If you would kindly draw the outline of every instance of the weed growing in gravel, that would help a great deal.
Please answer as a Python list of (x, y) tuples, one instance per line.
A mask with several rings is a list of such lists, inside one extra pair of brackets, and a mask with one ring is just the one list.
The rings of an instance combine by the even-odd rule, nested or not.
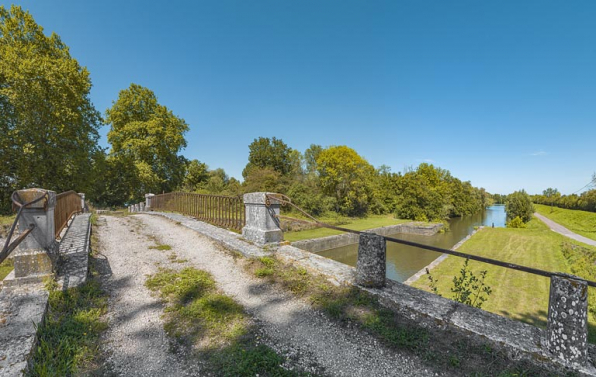
[(299, 375), (280, 367), (286, 360), (270, 348), (257, 342), (248, 316), (241, 305), (217, 290), (215, 282), (209, 273), (189, 267), (179, 272), (168, 269), (160, 269), (158, 273), (146, 279), (146, 286), (151, 290), (158, 293), (166, 303), (164, 328), (168, 335), (176, 339), (180, 345), (199, 350), (199, 356), (206, 360), (209, 368), (218, 375), (229, 376), (250, 376), (259, 375), (290, 376)]
[(71, 288), (66, 291), (58, 290), (54, 286), (49, 295), (48, 311), (44, 323), (38, 329), (39, 344), (33, 354), (32, 366), (27, 374), (33, 376), (58, 376), (73, 375), (93, 363), (99, 349), (99, 337), (101, 332), (107, 328), (107, 323), (101, 318), (107, 309), (107, 297), (101, 289), (97, 280), (89, 279), (86, 283), (77, 288)]
[(168, 251), (172, 249), (173, 248), (169, 245), (165, 244), (161, 244), (154, 246), (150, 246), (149, 249), (155, 249), (161, 251)]
[[(433, 365), (462, 375), (537, 376), (553, 375), (549, 372), (537, 368), (523, 361), (513, 362), (503, 354), (484, 345), (474, 345), (468, 339), (458, 340), (458, 335), (447, 330), (423, 328), (415, 321), (400, 315), (381, 305), (376, 297), (354, 286), (334, 286), (321, 275), (310, 274), (303, 268), (285, 264), (273, 257), (246, 260), (245, 266), (252, 273), (282, 287), (296, 295), (308, 299), (312, 305), (337, 322), (350, 328), (355, 325), (375, 336), (389, 347), (409, 351)], [(265, 275), (258, 273), (264, 269), (272, 272)]]

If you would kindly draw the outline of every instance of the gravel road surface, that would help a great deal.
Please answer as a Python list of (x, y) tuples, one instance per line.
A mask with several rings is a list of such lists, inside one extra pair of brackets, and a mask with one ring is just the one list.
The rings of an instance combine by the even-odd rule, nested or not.
[[(104, 283), (110, 294), (109, 315), (109, 329), (105, 334), (104, 349), (108, 355), (107, 370), (113, 375), (140, 376), (170, 376), (201, 375), (201, 366), (189, 356), (172, 351), (164, 331), (160, 316), (163, 311), (162, 305), (144, 286), (146, 275), (156, 273), (160, 266), (180, 269), (190, 265), (210, 272), (223, 292), (244, 306), (259, 328), (265, 343), (290, 359), (288, 367), (301, 369), (319, 374), (334, 376), (435, 376), (447, 374), (412, 355), (387, 349), (371, 336), (356, 330), (348, 330), (337, 325), (302, 301), (267, 285), (244, 271), (229, 254), (205, 237), (162, 217), (147, 215), (137, 215), (124, 217), (101, 216), (97, 229), (104, 266)], [(148, 249), (157, 242), (172, 246), (170, 251)], [(187, 259), (187, 263), (172, 263), (168, 257), (173, 252), (180, 259)]]

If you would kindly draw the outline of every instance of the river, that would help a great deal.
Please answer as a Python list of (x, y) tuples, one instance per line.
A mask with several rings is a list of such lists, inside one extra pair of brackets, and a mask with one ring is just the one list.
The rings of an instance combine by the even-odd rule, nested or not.
[[(450, 231), (430, 236), (398, 233), (390, 236), (392, 237), (446, 249), (450, 249), (473, 231), (475, 226), (485, 226), (504, 227), (506, 219), (504, 205), (495, 205), (487, 208), (482, 212), (473, 215), (450, 219), (449, 223)], [(439, 253), (387, 241), (387, 277), (396, 281), (403, 282), (411, 276), (440, 256)], [(320, 252), (319, 255), (353, 266), (356, 266), (358, 245), (354, 244)]]

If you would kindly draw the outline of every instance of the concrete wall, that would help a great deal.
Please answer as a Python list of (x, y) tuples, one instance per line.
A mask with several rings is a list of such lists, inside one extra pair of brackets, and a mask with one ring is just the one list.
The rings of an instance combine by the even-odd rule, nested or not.
[[(311, 252), (317, 253), (322, 251), (358, 243), (360, 237), (356, 234), (346, 233), (338, 235), (325, 237), (320, 238), (293, 242), (292, 246)], [(431, 224), (411, 222), (409, 223), (394, 225), (367, 230), (366, 232), (373, 233), (384, 236), (387, 236), (398, 233), (429, 235), (435, 235), (443, 226), (443, 224)]]

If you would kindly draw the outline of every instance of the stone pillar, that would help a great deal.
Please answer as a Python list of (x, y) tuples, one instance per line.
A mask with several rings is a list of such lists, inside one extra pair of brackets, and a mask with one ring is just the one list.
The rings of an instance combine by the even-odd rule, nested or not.
[(15, 251), (14, 258), (14, 275), (16, 279), (27, 278), (31, 281), (41, 281), (44, 277), (52, 274), (57, 261), (57, 244), (55, 240), (55, 233), (54, 212), (56, 204), (56, 193), (53, 191), (38, 189), (17, 190), (21, 203), (29, 202), (42, 196), (46, 193), (48, 194), (47, 198), (41, 200), (23, 209), (18, 224), (20, 230), (22, 231), (34, 225), (34, 230), (23, 240)]
[(145, 194), (145, 208), (148, 212), (151, 208), (152, 204), (152, 199), (155, 195), (156, 194), (149, 193), (147, 194)]
[(551, 276), (550, 293), (548, 311), (547, 336), (547, 345), (549, 350), (555, 357), (568, 362), (583, 364), (587, 361), (587, 336), (588, 332), (587, 315), (587, 303), (588, 289), (587, 282), (571, 275)]
[(86, 212), (85, 207), (85, 194), (83, 193), (78, 193), (78, 194), (81, 198), (81, 212)]
[(279, 242), (283, 240), (283, 233), (279, 225), (279, 219), (274, 217), (280, 213), (280, 202), (274, 199), (267, 200), (265, 194), (274, 195), (273, 193), (256, 192), (258, 193), (252, 193), (244, 194), (243, 198), (245, 207), (246, 224), (242, 231), (242, 236), (246, 239), (260, 245)]
[(140, 206), (140, 210), (141, 212), (145, 211), (145, 204), (146, 203), (142, 202), (138, 205)]
[(357, 262), (356, 283), (362, 286), (374, 288), (380, 288), (385, 286), (386, 272), (386, 242), (383, 236), (371, 233), (361, 233), (359, 237), (359, 244)]

